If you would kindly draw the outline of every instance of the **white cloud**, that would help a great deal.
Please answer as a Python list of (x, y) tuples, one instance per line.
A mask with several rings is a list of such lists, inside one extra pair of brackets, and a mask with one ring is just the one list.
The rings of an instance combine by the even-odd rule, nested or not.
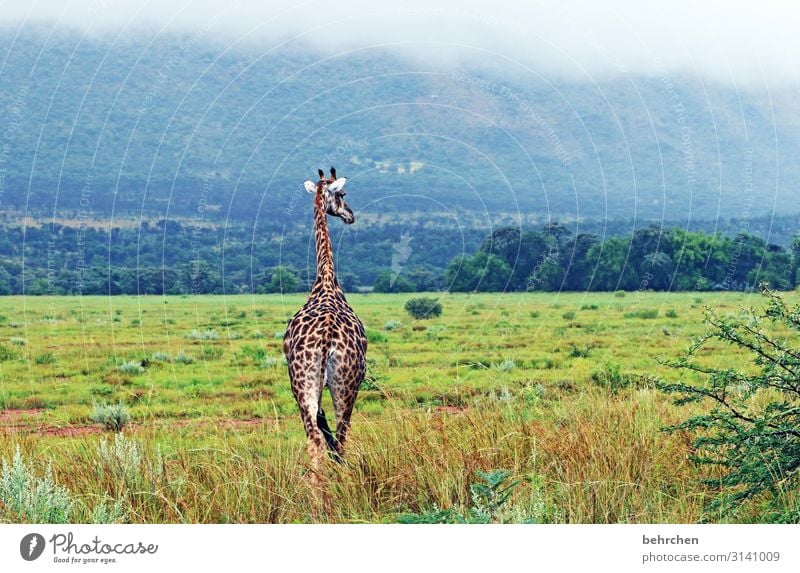
[(286, 41), (308, 44), (319, 50), (334, 51), (391, 44), (400, 52), (420, 57), (459, 60), (515, 60), (545, 73), (576, 77), (623, 73), (686, 72), (728, 82), (796, 82), (800, 68), (800, 34), (795, 33), (800, 17), (800, 4), (777, 0), (754, 2), (714, 0), (625, 1), (621, 0), (544, 2), (465, 0), (412, 0), (387, 3), (353, 0), (293, 2), (266, 0), (224, 1), (190, 0), (90, 0), (68, 3), (61, 0), (41, 0), (32, 4), (19, 1), (0, 3), (0, 22), (13, 25), (23, 22), (56, 22), (61, 26), (85, 29), (94, 34), (158, 27), (181, 33), (207, 27), (210, 35), (225, 43), (240, 41), (245, 44), (272, 45)]

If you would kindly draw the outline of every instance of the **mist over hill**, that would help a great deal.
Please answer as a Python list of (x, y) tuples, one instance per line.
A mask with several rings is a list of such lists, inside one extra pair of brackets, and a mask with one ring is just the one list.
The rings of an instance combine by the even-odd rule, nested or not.
[(478, 53), (457, 63), (406, 57), (401, 46), (390, 49), (344, 50), (327, 56), (291, 45), (267, 48), (218, 42), (209, 32), (84, 35), (74, 30), (7, 26), (0, 29), (0, 61), (2, 129), (0, 208), (10, 220), (24, 216), (72, 218), (89, 211), (94, 218), (198, 216), (221, 224), (307, 221), (308, 210), (301, 182), (332, 163), (349, 180), (350, 202), (366, 222), (435, 216), (453, 223), (486, 228), (497, 223), (591, 220), (666, 221), (690, 225), (697, 221), (768, 219), (774, 214), (797, 214), (800, 203), (800, 104), (791, 90), (736, 86), (671, 72), (606, 76), (595, 82), (551, 76)]

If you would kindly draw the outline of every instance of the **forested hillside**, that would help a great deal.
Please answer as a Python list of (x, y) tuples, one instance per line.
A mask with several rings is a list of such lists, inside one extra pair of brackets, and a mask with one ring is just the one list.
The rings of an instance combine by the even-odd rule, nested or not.
[[(800, 104), (790, 90), (742, 88), (667, 74), (628, 76), (587, 81), (545, 77), (513, 66), (475, 59), (448, 65), (405, 58), (401, 46), (393, 51), (346, 52), (325, 58), (290, 43), (265, 52), (245, 43), (229, 47), (204, 35), (139, 34), (118, 37), (26, 28), (0, 30), (0, 109), (4, 118), (3, 183), (0, 208), (21, 215), (64, 216), (83, 208), (100, 218), (143, 213), (153, 217), (191, 216), (204, 204), (207, 215), (251, 222), (279, 211), (297, 220), (296, 194), (319, 165), (335, 164), (359, 192), (358, 204), (367, 213), (398, 218), (410, 213), (472, 212), (486, 224), (498, 217), (535, 215), (552, 220), (599, 219), (708, 220), (749, 217), (796, 210), (800, 202)], [(386, 197), (406, 197), (402, 210), (387, 213)]]
[(410, 290), (638, 289), (749, 288), (762, 279), (784, 289), (797, 281), (792, 239), (800, 228), (800, 105), (790, 91), (739, 88), (670, 74), (610, 76), (593, 81), (550, 77), (480, 58), (447, 63), (409, 58), (402, 49), (343, 52), (325, 57), (291, 42), (266, 51), (244, 43), (228, 46), (200, 34), (83, 35), (64, 29), (50, 32), (28, 24), (20, 29), (0, 28), (0, 68), (3, 147), (0, 151), (0, 293), (156, 293), (288, 291), (305, 288), (315, 272), (310, 204), (301, 183), (332, 163), (348, 180), (348, 198), (359, 220), (351, 229), (333, 225), (340, 274), (348, 289)]

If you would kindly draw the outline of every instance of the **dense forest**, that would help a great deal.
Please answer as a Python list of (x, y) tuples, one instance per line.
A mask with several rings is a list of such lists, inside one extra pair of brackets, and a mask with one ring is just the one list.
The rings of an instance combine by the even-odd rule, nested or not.
[(447, 267), (443, 280), (451, 291), (542, 290), (546, 291), (673, 290), (748, 290), (763, 282), (777, 289), (790, 289), (799, 283), (800, 233), (795, 236), (788, 250), (742, 231), (733, 238), (674, 228), (665, 229), (654, 225), (638, 230), (629, 236), (610, 237), (603, 241), (593, 234), (571, 235), (564, 226), (553, 224), (541, 231), (520, 232), (518, 228), (503, 228), (493, 233), (472, 256), (455, 259)]
[[(579, 231), (557, 222), (533, 228), (505, 225), (490, 232), (477, 228), (459, 229), (449, 225), (422, 221), (347, 227), (332, 225), (339, 279), (346, 291), (373, 290), (380, 292), (447, 291), (467, 292), (476, 291), (748, 290), (764, 282), (777, 289), (791, 289), (800, 283), (800, 232), (785, 246), (774, 244), (744, 230), (728, 235), (652, 224), (623, 234), (596, 234), (588, 224)], [(263, 228), (239, 226), (221, 227), (161, 220), (111, 229), (53, 224), (34, 226), (0, 226), (0, 294), (192, 294), (293, 292), (306, 290), (316, 274), (313, 235), (307, 227), (283, 227), (275, 220)]]

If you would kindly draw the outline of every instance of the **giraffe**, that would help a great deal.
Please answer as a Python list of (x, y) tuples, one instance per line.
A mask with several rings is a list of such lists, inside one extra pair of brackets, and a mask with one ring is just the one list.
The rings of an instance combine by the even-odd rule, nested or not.
[[(341, 462), (355, 400), (366, 371), (367, 342), (363, 325), (348, 303), (336, 277), (331, 241), (327, 225), (327, 215), (339, 217), (348, 225), (355, 222), (354, 214), (344, 199), (346, 178), (336, 178), (336, 170), (331, 166), (329, 179), (320, 168), (318, 182), (306, 181), (304, 185), (307, 191), (314, 194), (314, 210), (317, 274), (306, 303), (290, 320), (284, 338), (284, 349), (293, 393), (300, 409), (301, 416), (308, 439), (307, 445), (312, 464), (312, 481), (316, 482), (320, 463), (327, 445), (334, 459)], [(326, 385), (330, 391), (337, 421), (335, 435), (331, 432), (321, 403), (322, 391)]]

